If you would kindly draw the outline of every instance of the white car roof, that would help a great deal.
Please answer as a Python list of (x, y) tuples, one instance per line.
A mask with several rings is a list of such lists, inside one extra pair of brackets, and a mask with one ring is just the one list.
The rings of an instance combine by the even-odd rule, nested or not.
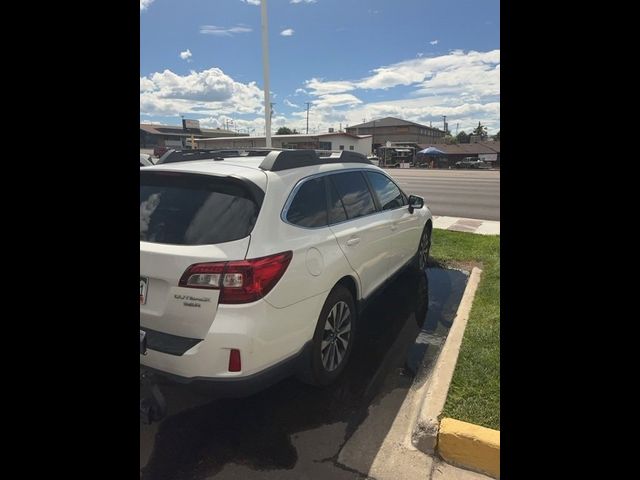
[(230, 157), (219, 160), (210, 159), (168, 163), (145, 168), (145, 171), (171, 171), (222, 176), (234, 175), (248, 179), (263, 189), (266, 189), (267, 177), (273, 176), (291, 181), (319, 173), (334, 171), (353, 168), (368, 169), (380, 171), (379, 167), (369, 164), (345, 162), (341, 163), (331, 163), (294, 168), (276, 171), (265, 171), (259, 168), (265, 158), (261, 156), (252, 157)]

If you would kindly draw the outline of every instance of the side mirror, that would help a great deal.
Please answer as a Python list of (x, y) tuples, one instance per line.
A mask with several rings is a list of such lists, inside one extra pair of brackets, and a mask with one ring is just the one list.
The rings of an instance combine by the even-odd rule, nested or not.
[(408, 199), (409, 205), (409, 213), (413, 213), (414, 209), (419, 209), (423, 208), (424, 204), (424, 199), (421, 197), (413, 195), (410, 195)]

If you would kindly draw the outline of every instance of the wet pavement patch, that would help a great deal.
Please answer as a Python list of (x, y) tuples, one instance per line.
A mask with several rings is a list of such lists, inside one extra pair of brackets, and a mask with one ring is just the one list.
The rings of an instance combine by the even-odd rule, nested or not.
[[(416, 379), (416, 371), (427, 371), (439, 352), (453, 320), (469, 274), (457, 270), (427, 269), (427, 276), (416, 272), (404, 273), (378, 296), (360, 316), (358, 334), (349, 364), (338, 381), (330, 387), (321, 389), (303, 384), (294, 379), (285, 380), (260, 393), (246, 398), (211, 400), (168, 417), (158, 426), (151, 457), (142, 471), (141, 479), (204, 479), (222, 473), (215, 478), (232, 478), (234, 470), (223, 467), (236, 465), (243, 466), (243, 479), (253, 470), (257, 478), (278, 477), (278, 471), (294, 473), (301, 462), (305, 464), (305, 475), (309, 478), (327, 478), (327, 461), (335, 468), (336, 478), (355, 478), (363, 476), (355, 472), (347, 472), (334, 465), (341, 448), (367, 416), (371, 406), (393, 391), (401, 401), (404, 395), (397, 395), (398, 389), (408, 391)], [(306, 442), (296, 441), (304, 433)], [(320, 470), (313, 474), (314, 463)]]

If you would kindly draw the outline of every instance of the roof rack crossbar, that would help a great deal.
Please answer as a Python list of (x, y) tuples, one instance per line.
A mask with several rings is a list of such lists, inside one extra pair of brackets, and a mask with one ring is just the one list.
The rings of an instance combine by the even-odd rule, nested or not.
[(344, 151), (333, 153), (329, 156), (321, 156), (314, 150), (282, 150), (280, 151), (272, 151), (267, 154), (260, 166), (261, 170), (278, 171), (307, 166), (338, 163), (359, 163), (373, 165), (363, 154), (351, 151)]

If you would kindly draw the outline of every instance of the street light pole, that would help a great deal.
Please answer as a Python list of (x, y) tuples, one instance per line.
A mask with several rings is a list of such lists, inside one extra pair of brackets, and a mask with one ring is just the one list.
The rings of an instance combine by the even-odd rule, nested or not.
[(269, 74), (269, 63), (268, 40), (267, 0), (261, 0), (261, 18), (262, 40), (263, 65), (264, 87), (265, 122), (266, 148), (272, 148), (271, 135), (271, 108), (270, 97)]

